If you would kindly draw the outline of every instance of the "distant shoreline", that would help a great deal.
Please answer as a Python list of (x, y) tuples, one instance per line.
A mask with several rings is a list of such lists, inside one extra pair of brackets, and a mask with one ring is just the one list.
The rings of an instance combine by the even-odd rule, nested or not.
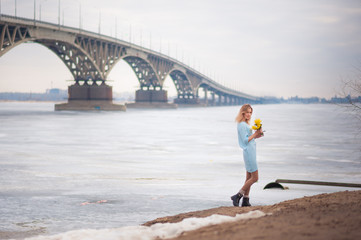
[[(12, 100), (0, 99), (0, 103), (44, 103), (60, 103), (64, 102), (64, 103), (68, 101), (67, 99), (61, 100)], [(305, 105), (318, 104), (322, 105), (327, 104), (347, 104), (349, 103), (344, 103), (324, 102), (314, 102), (310, 103), (296, 102), (284, 102), (280, 103), (259, 103), (255, 105), (260, 105), (279, 104), (279, 105), (286, 104), (290, 104)], [(113, 98), (113, 102), (116, 103), (130, 103), (135, 101), (125, 101), (114, 99)], [(231, 105), (221, 105), (224, 106), (233, 106)], [(232, 105), (235, 106), (237, 105)]]
[(50, 100), (2, 100), (1, 98), (0, 102), (6, 102), (23, 103), (54, 103), (65, 102), (68, 100), (62, 100), (64, 101), (58, 100), (60, 101)]
[[(315, 104), (322, 103), (320, 104), (335, 103), (340, 104), (344, 103), (349, 104), (350, 100), (354, 103), (361, 103), (361, 96), (342, 96), (344, 97), (336, 96), (327, 99), (324, 97), (319, 97), (315, 96), (311, 97), (300, 97), (298, 96), (286, 97), (261, 96), (257, 98), (256, 104)], [(9, 101), (7, 100), (16, 101), (52, 101), (59, 102), (63, 101), (68, 102), (68, 92), (67, 90), (52, 88), (43, 93), (23, 92), (0, 92), (0, 101)], [(113, 101), (124, 102), (130, 101), (134, 101), (135, 93), (133, 92), (113, 92)], [(172, 101), (178, 96), (168, 96), (168, 101)], [(200, 96), (199, 100), (204, 101), (204, 97)]]

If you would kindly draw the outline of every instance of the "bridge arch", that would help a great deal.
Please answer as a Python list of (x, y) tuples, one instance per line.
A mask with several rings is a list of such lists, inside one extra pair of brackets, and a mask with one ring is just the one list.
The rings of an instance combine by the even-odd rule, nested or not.
[(140, 88), (144, 90), (153, 90), (162, 89), (162, 86), (159, 80), (159, 78), (155, 70), (151, 64), (145, 59), (138, 56), (130, 55), (128, 55), (122, 58), (122, 59), (129, 64), (129, 65), (133, 70), (137, 77), (140, 84)]
[(23, 44), (19, 44), (15, 47), (13, 47), (5, 54), (0, 59), (0, 84), (4, 87), (3, 91), (16, 92), (30, 92), (35, 93), (44, 92), (48, 89), (52, 88), (67, 89), (73, 82), (73, 76), (69, 70), (59, 57), (43, 45), (33, 41)]
[(23, 27), (15, 25), (14, 25), (5, 24), (0, 26), (0, 57), (13, 48), (21, 44), (30, 41), (35, 39), (31, 37), (27, 27)]
[(99, 68), (94, 62), (91, 56), (76, 44), (61, 41), (57, 41), (46, 39), (38, 39), (34, 41), (45, 46), (57, 55), (67, 67), (73, 76), (76, 84), (82, 83), (91, 84), (95, 84), (99, 81), (104, 82), (105, 80), (104, 76)]
[(89, 54), (81, 48), (81, 44), (76, 44), (76, 41), (73, 42), (61, 41), (55, 38), (48, 38), (38, 37), (35, 35), (32, 37), (28, 27), (8, 24), (2, 24), (0, 31), (0, 57), (20, 44), (28, 42), (36, 42), (46, 47), (58, 56), (67, 67), (73, 76), (75, 81), (95, 81), (99, 80), (104, 81), (105, 79), (102, 75), (102, 73)]
[[(100, 80), (104, 83), (109, 73), (116, 63), (123, 57), (127, 54), (127, 50), (125, 46), (100, 39), (80, 34), (76, 34), (74, 41), (74, 45), (79, 48), (91, 63), (97, 70), (93, 76), (96, 80)], [(84, 68), (81, 69), (84, 70)]]
[(182, 100), (186, 101), (190, 99), (195, 99), (196, 97), (194, 93), (193, 89), (191, 85), (188, 77), (187, 74), (177, 69), (173, 69), (169, 74), (169, 75), (172, 79), (178, 94), (178, 99), (182, 99)]

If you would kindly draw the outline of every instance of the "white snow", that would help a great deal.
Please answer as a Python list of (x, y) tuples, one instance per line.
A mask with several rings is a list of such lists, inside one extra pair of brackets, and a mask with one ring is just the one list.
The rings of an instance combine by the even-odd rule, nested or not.
[(98, 230), (92, 229), (84, 229), (71, 231), (51, 236), (39, 236), (26, 239), (29, 240), (105, 240), (103, 239), (112, 240), (150, 240), (158, 238), (165, 239), (173, 238), (179, 236), (181, 233), (198, 229), (207, 226), (236, 221), (262, 217), (266, 215), (266, 214), (258, 210), (257, 210), (242, 214), (238, 214), (234, 217), (215, 214), (204, 218), (187, 218), (177, 223), (158, 223), (149, 227), (145, 226), (132, 226), (110, 229), (102, 229)]

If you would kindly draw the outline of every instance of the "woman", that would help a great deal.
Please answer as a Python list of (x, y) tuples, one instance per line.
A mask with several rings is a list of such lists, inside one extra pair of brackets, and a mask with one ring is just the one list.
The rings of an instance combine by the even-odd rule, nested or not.
[(236, 118), (238, 135), (239, 146), (243, 149), (243, 156), (246, 169), (246, 180), (243, 186), (238, 193), (231, 197), (234, 206), (239, 206), (240, 200), (243, 196), (242, 207), (247, 206), (252, 206), (249, 202), (249, 194), (252, 184), (258, 181), (258, 168), (256, 160), (256, 144), (255, 139), (260, 137), (264, 134), (261, 128), (252, 134), (250, 123), (251, 115), (252, 117), (253, 110), (250, 104), (244, 104), (241, 108)]

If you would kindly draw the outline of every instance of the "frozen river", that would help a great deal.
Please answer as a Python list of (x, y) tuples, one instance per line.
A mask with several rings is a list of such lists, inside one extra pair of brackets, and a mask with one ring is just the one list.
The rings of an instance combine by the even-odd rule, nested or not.
[[(125, 112), (54, 112), (54, 103), (0, 103), (0, 231), (25, 231), (31, 229), (43, 229), (44, 234), (53, 234), (77, 229), (92, 228), (96, 229), (138, 225), (158, 217), (184, 212), (231, 205), (230, 196), (239, 190), (244, 180), (245, 174), (241, 150), (238, 145), (235, 118), (240, 107), (185, 108), (166, 110), (129, 110)], [(254, 105), (253, 118), (261, 118), (266, 132), (265, 137), (257, 140), (260, 181), (253, 186), (250, 197), (253, 205), (273, 204), (288, 199), (321, 193), (341, 191), (349, 188), (302, 185), (288, 185), (290, 190), (262, 190), (266, 184), (278, 178), (361, 183), (361, 141), (360, 126), (355, 117), (346, 113), (342, 107), (333, 105)]]

